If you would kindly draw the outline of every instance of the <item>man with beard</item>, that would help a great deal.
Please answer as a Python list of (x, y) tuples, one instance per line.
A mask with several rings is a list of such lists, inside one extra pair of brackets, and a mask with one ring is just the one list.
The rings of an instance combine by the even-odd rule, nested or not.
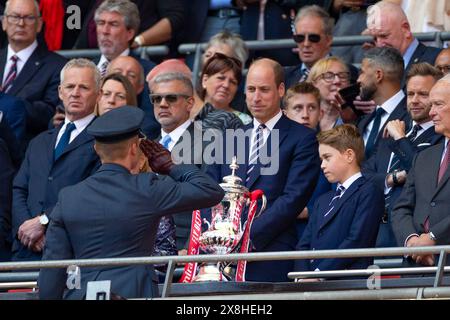
[(391, 247), (396, 246), (396, 240), (391, 228), (391, 211), (402, 190), (414, 156), (420, 151), (440, 141), (442, 136), (435, 133), (434, 126), (429, 113), (431, 108), (429, 93), (434, 85), (442, 76), (441, 72), (427, 63), (413, 64), (406, 77), (407, 87), (407, 108), (412, 121), (412, 129), (407, 132), (405, 122), (398, 120), (389, 121), (386, 125), (383, 138), (380, 142), (377, 152), (370, 160), (366, 162), (362, 172), (368, 176), (372, 176), (377, 185), (384, 190), (385, 200), (385, 213), (381, 222), (376, 247)]
[(401, 83), (403, 78), (404, 64), (402, 56), (396, 49), (387, 47), (381, 48), (373, 48), (367, 51), (362, 61), (360, 75), (357, 81), (360, 86), (360, 96), (362, 100), (374, 100), (377, 106), (375, 110), (370, 114), (363, 117), (358, 125), (360, 132), (363, 137), (365, 146), (365, 156), (368, 160), (375, 151), (381, 136), (387, 122), (397, 119), (402, 120), (409, 125), (410, 119), (406, 109), (406, 101), (404, 92), (401, 89)]

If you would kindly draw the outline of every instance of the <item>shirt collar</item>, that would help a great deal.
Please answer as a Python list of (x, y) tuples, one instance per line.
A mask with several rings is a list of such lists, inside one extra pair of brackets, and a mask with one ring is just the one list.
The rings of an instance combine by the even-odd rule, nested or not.
[(9, 44), (8, 46), (7, 61), (9, 61), (12, 56), (16, 55), (19, 59), (21, 62), (26, 63), (26, 62), (30, 57), (38, 45), (37, 41), (35, 40), (31, 45), (23, 49), (18, 52), (14, 52), (14, 51)]
[[(80, 132), (84, 130), (93, 119), (95, 116), (96, 115), (92, 113), (85, 117), (74, 121), (73, 122), (75, 125), (77, 131)], [(64, 126), (62, 129), (71, 121), (66, 118), (65, 117)]]
[(171, 139), (172, 142), (177, 143), (180, 138), (184, 132), (189, 126), (191, 124), (191, 120), (189, 119), (169, 133), (166, 133), (162, 128), (161, 131), (161, 136), (162, 140), (166, 135), (169, 135)]
[(358, 178), (362, 177), (361, 171), (349, 177), (345, 182), (341, 184), (338, 184), (338, 186), (341, 185), (346, 189), (344, 190), (348, 190), (348, 189)]
[[(424, 131), (428, 130), (430, 128), (434, 126), (432, 125), (434, 125), (432, 120), (431, 120), (429, 121), (428, 121), (424, 123), (420, 124), (421, 129), (418, 131), (418, 135), (419, 135)], [(414, 128), (414, 125), (418, 124), (417, 122), (413, 121), (412, 124)]]
[(403, 56), (404, 64), (404, 66), (405, 70), (410, 61), (413, 55), (413, 54), (419, 45), (419, 41), (415, 38), (414, 39), (408, 47)]
[(394, 95), (383, 103), (380, 107), (385, 110), (388, 114), (391, 114), (397, 106), (405, 96), (404, 92), (401, 90)]
[[(282, 111), (280, 110), (276, 115), (265, 123), (266, 126), (271, 132), (278, 121), (279, 121), (282, 115)], [(261, 124), (255, 117), (253, 120), (253, 124), (255, 129)]]
[[(107, 61), (110, 62), (102, 53), (99, 63), (97, 65), (98, 67), (102, 66), (103, 63)], [(130, 49), (128, 48), (124, 50), (119, 56), (128, 56), (130, 52)]]

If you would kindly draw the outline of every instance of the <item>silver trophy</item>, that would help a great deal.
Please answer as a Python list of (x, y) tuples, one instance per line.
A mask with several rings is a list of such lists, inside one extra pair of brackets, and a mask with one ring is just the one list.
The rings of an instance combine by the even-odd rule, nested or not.
[[(219, 185), (225, 190), (225, 195), (221, 202), (212, 208), (212, 214), (211, 223), (204, 219), (204, 223), (208, 224), (208, 229), (200, 235), (199, 240), (200, 249), (205, 253), (214, 254), (227, 254), (234, 251), (240, 244), (246, 225), (248, 221), (242, 222), (241, 215), (250, 204), (250, 193), (248, 189), (242, 185), (242, 179), (235, 175), (235, 172), (238, 168), (236, 157), (233, 157), (230, 167), (232, 174), (223, 178), (224, 182)], [(220, 270), (224, 268), (224, 264), (218, 263), (207, 263), (201, 266), (199, 274), (195, 277), (194, 282), (210, 281), (222, 281), (226, 278)], [(265, 209), (266, 203), (266, 198), (262, 194), (262, 206), (257, 216)]]

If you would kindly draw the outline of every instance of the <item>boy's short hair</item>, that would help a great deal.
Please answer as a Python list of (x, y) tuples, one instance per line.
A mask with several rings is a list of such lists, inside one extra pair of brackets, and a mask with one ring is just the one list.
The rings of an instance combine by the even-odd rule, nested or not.
[(323, 144), (328, 145), (336, 149), (342, 153), (343, 152), (348, 149), (351, 149), (355, 152), (358, 165), (361, 166), (364, 159), (364, 154), (365, 152), (363, 139), (356, 126), (351, 124), (345, 124), (334, 127), (333, 129), (325, 131), (318, 133), (317, 137), (319, 144)]
[(312, 83), (306, 82), (302, 82), (294, 85), (289, 88), (283, 98), (282, 103), (282, 108), (286, 110), (290, 99), (294, 96), (298, 94), (310, 94), (314, 96), (314, 97), (317, 101), (319, 106), (320, 106), (321, 96), (320, 98), (320, 93), (319, 89), (315, 87)]

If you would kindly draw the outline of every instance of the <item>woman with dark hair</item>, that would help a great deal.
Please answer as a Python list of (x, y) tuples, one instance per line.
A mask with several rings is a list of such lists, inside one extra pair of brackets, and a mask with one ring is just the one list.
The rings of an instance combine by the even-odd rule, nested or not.
[(250, 123), (252, 119), (249, 115), (235, 110), (230, 104), (236, 94), (239, 84), (242, 79), (242, 64), (238, 59), (216, 52), (213, 56), (208, 59), (203, 67), (201, 78), (201, 88), (198, 93), (200, 98), (206, 103), (212, 105), (214, 108), (226, 111), (231, 112), (238, 116), (243, 123), (246, 124)]
[(110, 110), (126, 105), (133, 106), (137, 106), (137, 95), (135, 90), (129, 79), (119, 73), (113, 73), (107, 75), (103, 80), (101, 86), (99, 100), (96, 106), (95, 113), (98, 117), (99, 116)]

